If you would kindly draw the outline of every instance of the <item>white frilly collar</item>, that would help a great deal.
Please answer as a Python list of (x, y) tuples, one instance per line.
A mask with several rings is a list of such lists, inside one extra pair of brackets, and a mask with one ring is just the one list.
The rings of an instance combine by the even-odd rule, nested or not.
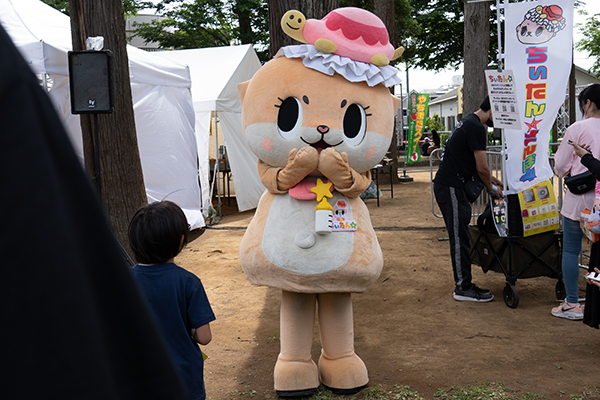
[(374, 86), (380, 83), (387, 87), (393, 86), (401, 82), (396, 68), (390, 65), (383, 67), (379, 67), (372, 64), (353, 60), (347, 57), (340, 56), (335, 54), (328, 54), (320, 52), (313, 45), (303, 44), (282, 47), (274, 57), (302, 58), (303, 64), (307, 67), (331, 76), (337, 73), (341, 75), (350, 82), (359, 82), (364, 81), (370, 86)]

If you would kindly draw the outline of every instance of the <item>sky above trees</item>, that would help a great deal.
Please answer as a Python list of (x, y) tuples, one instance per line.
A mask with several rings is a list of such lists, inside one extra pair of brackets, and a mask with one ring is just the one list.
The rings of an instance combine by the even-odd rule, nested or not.
[[(253, 43), (262, 61), (268, 60), (268, 9), (266, 0), (197, 0), (184, 2), (177, 0), (124, 0), (126, 14), (133, 14), (137, 8), (142, 13), (157, 11), (168, 18), (159, 22), (140, 26), (140, 35), (151, 41), (159, 41), (164, 47), (177, 48), (191, 48), (228, 45), (234, 43)], [(397, 13), (396, 20), (401, 44), (407, 49), (398, 66), (406, 86), (406, 70), (408, 66), (410, 87), (419, 90), (424, 84), (431, 88), (436, 82), (440, 82), (439, 86), (450, 84), (454, 75), (462, 75), (462, 41), (453, 39), (462, 37), (462, 2), (455, 0), (438, 0), (434, 3), (427, 0), (395, 0)], [(586, 28), (577, 26), (600, 12), (600, 0), (586, 0), (583, 7), (590, 15), (582, 16), (576, 10), (574, 36), (577, 45), (574, 58), (575, 64), (586, 69), (592, 68), (600, 73), (600, 36), (597, 32), (600, 27), (600, 16)], [(372, 10), (373, 0), (339, 0), (340, 6), (353, 5)], [(64, 12), (68, 12), (68, 0), (41, 0)], [(490, 39), (490, 64), (495, 60), (497, 38)], [(491, 34), (495, 36), (496, 24), (492, 22)], [(495, 8), (492, 3), (492, 20), (495, 19)], [(407, 13), (412, 7), (412, 13)]]

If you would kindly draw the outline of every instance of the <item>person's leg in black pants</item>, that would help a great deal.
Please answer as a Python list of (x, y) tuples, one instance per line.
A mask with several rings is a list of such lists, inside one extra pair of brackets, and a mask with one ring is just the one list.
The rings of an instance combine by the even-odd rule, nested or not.
[(471, 263), (469, 255), (470, 250), (469, 233), (468, 227), (471, 216), (471, 208), (469, 203), (463, 190), (435, 183), (434, 184), (434, 191), (435, 197), (443, 216), (448, 233), (455, 284), (458, 289), (468, 290), (471, 286)]

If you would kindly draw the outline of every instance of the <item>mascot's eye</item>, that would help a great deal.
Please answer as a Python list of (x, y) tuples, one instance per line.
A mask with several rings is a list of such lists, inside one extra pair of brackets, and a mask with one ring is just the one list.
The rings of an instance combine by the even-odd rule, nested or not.
[(285, 139), (292, 139), (298, 135), (302, 125), (303, 115), (302, 103), (294, 97), (288, 97), (287, 99), (283, 100), (279, 108), (277, 124), (278, 126), (280, 135)]
[(522, 27), (521, 30), (521, 36), (525, 36), (527, 32), (527, 28), (526, 27)]
[(536, 37), (538, 37), (543, 34), (544, 29), (542, 27), (538, 27), (535, 32)]
[(348, 143), (353, 146), (356, 146), (360, 144), (364, 138), (366, 132), (367, 118), (370, 114), (366, 114), (365, 108), (358, 104), (351, 104), (346, 110), (343, 121), (344, 134)]

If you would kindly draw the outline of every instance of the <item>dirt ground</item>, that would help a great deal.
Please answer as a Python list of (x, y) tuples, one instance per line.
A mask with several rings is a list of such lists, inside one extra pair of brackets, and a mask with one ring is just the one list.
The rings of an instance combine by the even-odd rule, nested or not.
[[(502, 273), (490, 272), (484, 274), (479, 266), (473, 266), (474, 281), (481, 287), (489, 288), (496, 297), (492, 302), (480, 304), (458, 302), (452, 299), (453, 283), (448, 241), (440, 240), (447, 236), (442, 220), (434, 216), (431, 209), (430, 179), (428, 169), (408, 170), (407, 174), (415, 181), (395, 184), (390, 198), (389, 184), (380, 184), (383, 194), (378, 208), (374, 198), (366, 201), (386, 261), (380, 278), (366, 293), (353, 295), (356, 352), (365, 362), (369, 371), (370, 385), (390, 389), (397, 384), (409, 386), (424, 398), (432, 398), (436, 389), (464, 384), (500, 382), (522, 394), (531, 393), (541, 394), (548, 399), (564, 398), (600, 384), (600, 332), (581, 323), (552, 317), (549, 310), (558, 304), (555, 292), (556, 279), (541, 277), (519, 280), (516, 285), (520, 298), (519, 306), (513, 309), (506, 306), (501, 295), (507, 280)], [(199, 236), (195, 231), (192, 240), (175, 262), (197, 274), (202, 280), (217, 317), (212, 325), (213, 341), (202, 349), (209, 357), (205, 364), (205, 377), (208, 399), (222, 399), (240, 397), (277, 398), (273, 388), (273, 369), (279, 350), (279, 316), (280, 290), (249, 285), (239, 263), (238, 245), (254, 212), (226, 214), (219, 222)], [(317, 360), (320, 350), (318, 333), (315, 328), (312, 359)]]

